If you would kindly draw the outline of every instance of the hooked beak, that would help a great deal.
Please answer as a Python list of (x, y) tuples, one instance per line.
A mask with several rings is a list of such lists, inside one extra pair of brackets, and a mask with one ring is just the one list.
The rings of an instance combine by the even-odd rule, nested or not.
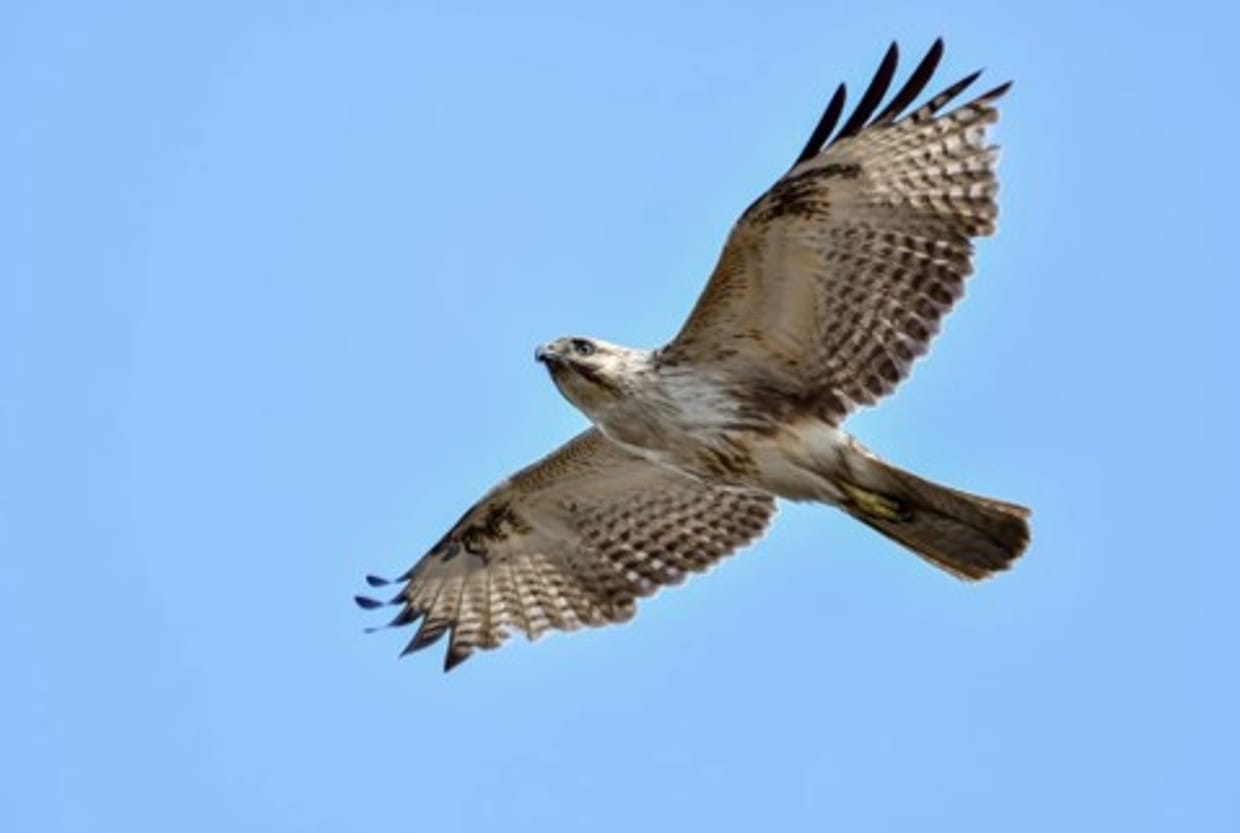
[(539, 345), (535, 351), (535, 360), (542, 363), (550, 365), (558, 361), (559, 357), (557, 353), (546, 345)]

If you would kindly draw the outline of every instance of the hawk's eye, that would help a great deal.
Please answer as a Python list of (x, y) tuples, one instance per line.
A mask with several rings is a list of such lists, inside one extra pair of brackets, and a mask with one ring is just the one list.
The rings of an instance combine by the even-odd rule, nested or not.
[(595, 350), (594, 344), (586, 339), (572, 339), (572, 348), (574, 353), (580, 356), (589, 356), (593, 354)]

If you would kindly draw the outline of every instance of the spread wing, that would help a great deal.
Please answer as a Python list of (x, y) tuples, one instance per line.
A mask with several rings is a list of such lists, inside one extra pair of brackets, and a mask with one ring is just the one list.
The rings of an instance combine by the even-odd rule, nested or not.
[[(404, 587), (390, 603), (402, 608), (390, 625), (421, 624), (404, 652), (422, 649), (450, 632), (444, 670), (449, 670), (479, 649), (495, 649), (515, 630), (533, 639), (552, 628), (566, 630), (626, 621), (635, 614), (635, 598), (653, 594), (660, 586), (681, 583), (689, 572), (700, 572), (760, 536), (775, 512), (774, 499), (767, 494), (717, 489), (634, 456), (590, 429), (490, 491), (403, 577)], [(369, 609), (384, 603), (360, 596), (357, 603)], [(367, 577), (372, 587), (387, 584), (385, 580)]]
[(763, 412), (810, 411), (835, 424), (858, 405), (871, 405), (909, 375), (914, 360), (925, 353), (944, 316), (964, 292), (964, 280), (972, 272), (972, 238), (993, 233), (997, 212), (996, 149), (987, 143), (985, 128), (999, 118), (995, 103), (1009, 89), (1007, 83), (945, 114), (940, 112), (977, 78), (978, 72), (953, 85), (905, 118), (900, 115), (925, 88), (941, 57), (944, 45), (938, 40), (887, 106), (875, 114), (894, 76), (898, 55), (894, 43), (850, 119), (831, 137), (844, 108), (844, 85), (840, 86), (794, 167), (743, 214), (729, 237), (716, 270), (679, 335), (662, 351), (663, 360), (705, 366), (737, 381), (736, 389)]

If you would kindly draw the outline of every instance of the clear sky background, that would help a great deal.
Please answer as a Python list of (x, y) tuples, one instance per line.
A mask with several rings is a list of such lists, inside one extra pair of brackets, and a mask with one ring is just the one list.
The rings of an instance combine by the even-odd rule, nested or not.
[[(0, 552), (0, 828), (9, 831), (484, 831), (488, 830), (1225, 831), (1240, 829), (1236, 377), (1236, 15), (1222, 3), (628, 3), (588, 13), (581, 4), (268, 3), (6, 3), (0, 13)], [(972, 288), (910, 384), (849, 426), (880, 454), (938, 480), (1033, 506), (1035, 544), (1014, 571), (982, 586), (962, 586), (831, 509), (786, 507), (769, 538), (716, 571), (646, 602), (629, 626), (511, 644), (442, 675), (439, 652), (397, 660), (408, 632), (361, 633), (377, 620), (352, 605), (365, 572), (402, 572), (494, 481), (557, 445), (584, 423), (531, 360), (535, 343), (573, 332), (651, 347), (671, 336), (702, 286), (730, 223), (793, 160), (837, 81), (861, 87), (894, 37), (911, 63), (938, 34), (949, 43), (942, 83), (986, 65), (986, 83), (1016, 80), (996, 136), (1003, 145), (1000, 235), (983, 244)]]

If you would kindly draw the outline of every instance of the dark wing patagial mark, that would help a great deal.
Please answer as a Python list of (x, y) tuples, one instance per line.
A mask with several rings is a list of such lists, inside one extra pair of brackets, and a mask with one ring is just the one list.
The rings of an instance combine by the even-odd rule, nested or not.
[(853, 179), (861, 174), (861, 166), (854, 163), (832, 163), (789, 174), (784, 177), (765, 194), (759, 197), (742, 214), (742, 221), (761, 223), (783, 216), (796, 215), (807, 217), (817, 214), (823, 215), (830, 209), (822, 181), (829, 179)]

